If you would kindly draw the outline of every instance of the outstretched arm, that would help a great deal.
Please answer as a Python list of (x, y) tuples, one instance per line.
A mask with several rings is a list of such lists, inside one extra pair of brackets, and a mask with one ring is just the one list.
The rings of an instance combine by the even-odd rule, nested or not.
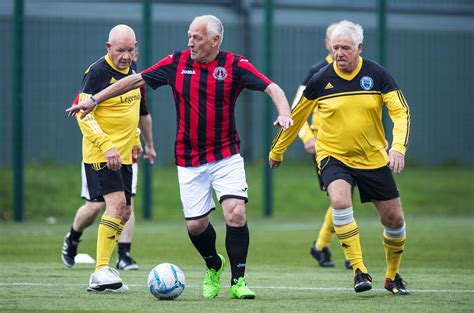
[(271, 97), (274, 104), (276, 108), (278, 113), (278, 117), (273, 124), (281, 126), (285, 130), (289, 128), (289, 127), (293, 125), (293, 121), (290, 116), (291, 116), (291, 112), (290, 107), (284, 92), (276, 83), (272, 83), (265, 88), (265, 92)]
[(145, 82), (140, 74), (133, 74), (117, 81), (117, 82), (111, 85), (93, 96), (93, 97), (97, 104), (95, 104), (91, 98), (85, 100), (76, 105), (72, 105), (71, 107), (66, 110), (68, 116), (75, 116), (80, 110), (84, 110), (81, 115), (81, 119), (82, 119), (93, 110), (96, 105), (111, 98), (125, 93), (129, 91), (143, 86)]

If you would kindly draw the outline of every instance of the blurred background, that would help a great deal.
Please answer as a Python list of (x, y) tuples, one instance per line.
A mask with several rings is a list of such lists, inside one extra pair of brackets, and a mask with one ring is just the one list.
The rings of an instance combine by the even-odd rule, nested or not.
[[(79, 197), (81, 150), (81, 134), (76, 122), (67, 117), (64, 111), (71, 103), (80, 85), (84, 69), (106, 53), (105, 46), (109, 30), (117, 24), (126, 23), (135, 29), (140, 50), (139, 69), (145, 69), (173, 51), (187, 49), (187, 31), (189, 24), (196, 15), (211, 14), (218, 16), (224, 24), (225, 34), (222, 49), (246, 56), (261, 71), (282, 87), (291, 103), (297, 87), (302, 81), (311, 65), (328, 55), (324, 45), (325, 28), (331, 23), (346, 19), (363, 25), (365, 33), (363, 57), (375, 60), (388, 68), (406, 97), (411, 110), (412, 122), (409, 149), (407, 155), (409, 165), (435, 169), (455, 167), (472, 177), (474, 162), (473, 118), (474, 106), (472, 95), (474, 66), (472, 60), (474, 48), (474, 0), (342, 0), (338, 1), (316, 0), (226, 0), (204, 1), (181, 0), (165, 1), (139, 0), (1, 0), (0, 5), (0, 32), (3, 44), (0, 66), (0, 137), (2, 144), (0, 151), (0, 213), (3, 220), (22, 219), (24, 214), (15, 217), (16, 207), (24, 206), (27, 218), (42, 218), (50, 216), (71, 216), (81, 201)], [(268, 103), (264, 94), (245, 91), (237, 103), (237, 127), (246, 164), (260, 174), (272, 140), (264, 134), (276, 115), (273, 110), (268, 120), (263, 120)], [(151, 171), (156, 195), (162, 193), (159, 174), (170, 169), (172, 184), (177, 185), (173, 165), (173, 152), (175, 133), (175, 112), (170, 89), (165, 87), (149, 93), (149, 105), (153, 116), (155, 145), (159, 159)], [(303, 163), (309, 175), (314, 175), (307, 155), (300, 141), (296, 140), (286, 154), (286, 160), (298, 167)], [(472, 180), (468, 180), (463, 198), (474, 192)], [(180, 207), (176, 187), (174, 198), (173, 207)], [(445, 182), (455, 182), (457, 178), (440, 175)], [(153, 209), (167, 201), (153, 199)], [(267, 181), (263, 173), (254, 179), (259, 183)], [(255, 190), (255, 196), (265, 198), (261, 190)], [(474, 202), (469, 197), (463, 205)], [(391, 122), (387, 121), (387, 129), (391, 131)], [(314, 176), (307, 179), (313, 184)]]

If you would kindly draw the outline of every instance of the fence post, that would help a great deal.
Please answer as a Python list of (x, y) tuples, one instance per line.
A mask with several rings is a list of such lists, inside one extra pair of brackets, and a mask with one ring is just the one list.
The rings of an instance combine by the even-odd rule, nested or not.
[(13, 219), (16, 221), (22, 221), (24, 216), (24, 173), (23, 128), (23, 79), (24, 69), (23, 64), (24, 48), (23, 44), (24, 36), (24, 4), (23, 0), (15, 0), (14, 15), (14, 44), (13, 48), (14, 62), (14, 69), (12, 75), (13, 82), (12, 99), (12, 111), (13, 115), (12, 132), (12, 146), (14, 179), (13, 192)]
[[(378, 50), (377, 48), (378, 54), (378, 63), (383, 66), (387, 65), (386, 64), (386, 39), (385, 41), (386, 35), (386, 0), (378, 0), (377, 5), (377, 30), (378, 28), (377, 36)], [(386, 136), (391, 137), (391, 132), (387, 130), (390, 130), (388, 113), (385, 108), (382, 113), (382, 122), (385, 130)]]
[[(152, 0), (143, 0), (142, 24), (143, 32), (143, 63), (147, 67), (151, 65), (152, 39)], [(152, 216), (152, 168), (151, 164), (146, 161), (142, 161), (143, 171), (143, 216), (145, 220), (150, 220)], [(151, 106), (152, 99), (151, 90), (146, 86), (148, 92), (146, 92), (146, 99), (149, 109), (151, 115), (152, 112), (152, 104)]]
[[(272, 49), (273, 39), (272, 35), (273, 27), (273, 0), (265, 0), (264, 17), (264, 49), (265, 71), (265, 75), (272, 78)], [(271, 217), (273, 212), (273, 189), (272, 172), (268, 165), (267, 152), (265, 148), (263, 155), (263, 166), (264, 170), (263, 185), (264, 217)], [(268, 145), (272, 139), (272, 113), (272, 104), (270, 98), (266, 96), (263, 115), (263, 123), (262, 123), (264, 130), (263, 134), (264, 146)]]

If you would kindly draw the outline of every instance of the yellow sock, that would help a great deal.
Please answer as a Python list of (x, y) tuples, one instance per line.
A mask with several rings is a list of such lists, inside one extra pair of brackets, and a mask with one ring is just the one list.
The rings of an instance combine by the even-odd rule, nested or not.
[(122, 224), (120, 219), (104, 215), (103, 215), (100, 222), (98, 230), (97, 247), (97, 252), (96, 271), (106, 266), (109, 266), (110, 258), (119, 238), (124, 225)]
[(363, 262), (362, 252), (360, 242), (360, 236), (358, 227), (355, 220), (350, 223), (346, 225), (342, 226), (335, 226), (335, 231), (339, 239), (340, 244), (343, 248), (346, 259), (350, 261), (354, 272), (359, 269), (364, 273), (368, 273), (367, 269)]
[(332, 212), (332, 208), (333, 207), (329, 206), (325, 215), (324, 222), (320, 230), (315, 246), (317, 250), (321, 250), (329, 245), (335, 231), (334, 228)]
[(383, 243), (385, 252), (387, 268), (386, 274), (386, 278), (394, 279), (399, 270), (401, 259), (404, 249), (405, 244), (406, 236), (399, 238), (391, 238), (384, 234), (384, 238)]

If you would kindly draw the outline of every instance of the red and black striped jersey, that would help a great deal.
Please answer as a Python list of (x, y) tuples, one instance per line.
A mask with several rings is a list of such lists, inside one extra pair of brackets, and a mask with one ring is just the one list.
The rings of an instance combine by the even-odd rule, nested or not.
[(157, 63), (141, 73), (142, 77), (148, 85), (154, 89), (164, 85), (171, 85), (175, 102), (177, 131), (175, 145), (175, 161), (178, 166), (191, 167), (217, 161), (238, 153), (240, 141), (237, 132), (235, 122), (235, 106), (238, 95), (245, 88), (264, 91), (272, 82), (262, 74), (244, 57), (222, 50), (213, 61), (205, 64), (197, 62), (190, 57), (190, 50), (176, 52), (162, 59)]

